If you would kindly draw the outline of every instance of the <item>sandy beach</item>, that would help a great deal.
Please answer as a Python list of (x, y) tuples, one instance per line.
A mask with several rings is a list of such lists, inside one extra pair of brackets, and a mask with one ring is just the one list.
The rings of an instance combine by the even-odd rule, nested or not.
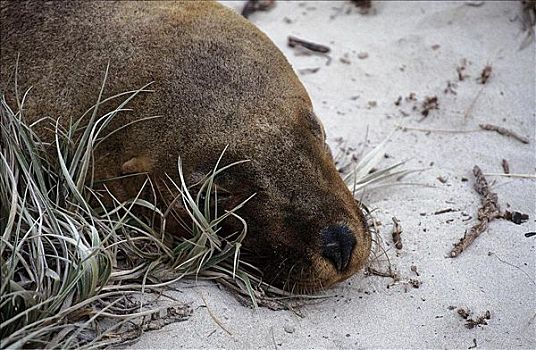
[[(332, 297), (291, 310), (275, 311), (265, 308), (253, 309), (244, 306), (229, 292), (208, 281), (186, 281), (176, 284), (170, 295), (190, 305), (193, 311), (189, 319), (144, 334), (129, 349), (221, 348), (230, 349), (354, 349), (359, 348), (536, 349), (536, 316), (535, 237), (526, 237), (525, 233), (536, 231), (536, 139), (536, 62), (534, 41), (520, 49), (528, 33), (522, 30), (520, 2), (374, 2), (368, 14), (362, 14), (350, 1), (278, 2), (272, 10), (252, 14), (249, 19), (269, 36), (286, 56), (308, 91), (335, 154), (341, 139), (358, 154), (369, 151), (400, 127), (390, 140), (381, 168), (405, 160), (404, 168), (420, 170), (401, 180), (407, 184), (368, 189), (361, 198), (377, 218), (386, 255), (380, 255), (370, 264), (383, 272), (391, 266), (398, 279), (360, 273), (329, 291)], [(508, 163), (511, 173), (532, 176), (527, 178), (486, 175), (501, 209), (529, 214), (529, 221), (519, 224), (498, 218), (457, 258), (449, 258), (450, 249), (476, 222), (481, 196), (475, 191), (473, 169), (476, 164), (486, 174), (503, 174), (503, 158)], [(289, 35), (330, 47), (328, 55), (308, 54), (286, 45)], [(501, 126), (529, 139), (528, 143), (491, 131), (481, 130), (480, 123)], [(402, 229), (402, 249), (396, 249), (392, 242), (393, 216), (398, 220)], [(465, 324), (480, 317), (487, 323), (468, 328)], [(244, 2), (223, 2), (240, 12)], [(470, 312), (466, 320), (458, 313), (459, 308)]]

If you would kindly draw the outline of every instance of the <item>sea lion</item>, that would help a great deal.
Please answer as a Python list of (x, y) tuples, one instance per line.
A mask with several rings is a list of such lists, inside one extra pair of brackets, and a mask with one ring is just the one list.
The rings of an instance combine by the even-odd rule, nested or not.
[[(147, 172), (159, 187), (167, 174), (178, 182), (177, 159), (181, 157), (187, 182), (193, 183), (199, 175), (209, 172), (224, 148), (229, 146), (223, 160), (226, 164), (246, 159), (251, 161), (232, 167), (216, 182), (228, 194), (221, 205), (225, 210), (256, 192), (255, 197), (237, 213), (248, 222), (248, 233), (243, 245), (243, 254), (264, 272), (264, 280), (294, 291), (308, 292), (328, 287), (349, 277), (363, 266), (369, 255), (371, 239), (362, 211), (336, 170), (325, 137), (322, 125), (314, 113), (309, 96), (284, 56), (264, 33), (230, 9), (213, 2), (133, 2), (129, 1), (77, 2), (3, 2), (1, 6), (1, 90), (8, 100), (15, 104), (14, 75), (17, 60), (17, 84), (20, 91), (33, 87), (25, 102), (25, 118), (31, 122), (47, 116), (59, 119), (61, 123), (80, 116), (96, 102), (102, 83), (103, 73), (109, 62), (109, 71), (104, 92), (106, 96), (139, 88), (152, 81), (154, 93), (139, 94), (127, 107), (133, 111), (121, 113), (115, 123), (126, 127), (106, 139), (95, 154), (95, 178), (112, 178), (126, 173)], [(134, 176), (109, 185), (113, 194), (122, 201), (137, 195), (141, 181)], [(140, 122), (132, 122), (148, 116), (162, 116)], [(184, 234), (174, 228), (169, 234)], [(46, 139), (47, 130), (39, 130)]]

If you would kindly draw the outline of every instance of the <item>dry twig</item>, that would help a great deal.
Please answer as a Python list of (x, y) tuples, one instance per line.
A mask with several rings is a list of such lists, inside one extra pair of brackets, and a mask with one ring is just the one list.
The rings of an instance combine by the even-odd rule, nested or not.
[(403, 247), (401, 240), (401, 236), (402, 230), (401, 226), (397, 218), (396, 217), (392, 217), (393, 222), (394, 224), (392, 234), (393, 241), (395, 245), (396, 249), (402, 249)]
[(309, 68), (299, 69), (298, 71), (300, 75), (304, 75), (317, 73), (320, 69), (320, 67), (316, 67), (314, 68)]
[(326, 53), (330, 52), (330, 48), (326, 46), (307, 41), (292, 36), (288, 36), (288, 46), (293, 48), (296, 47), (303, 47), (311, 51), (322, 53)]
[(481, 130), (466, 130), (446, 129), (422, 128), (404, 126), (400, 125), (396, 125), (397, 127), (398, 128), (403, 130), (404, 131), (409, 131), (407, 130), (413, 131), (417, 131), (431, 133), (431, 132), (448, 133), (455, 133), (453, 134), (462, 133), (470, 133), (481, 132)]
[(456, 211), (452, 208), (448, 208), (440, 210), (439, 210), (435, 212), (434, 211), (434, 215), (444, 214), (445, 213), (453, 212)]
[(490, 124), (479, 124), (480, 128), (484, 130), (491, 131), (495, 131), (500, 134), (509, 137), (511, 137), (525, 144), (529, 144), (529, 139), (503, 127), (498, 126)]
[(373, 275), (381, 277), (387, 277), (391, 278), (396, 281), (398, 281), (400, 279), (396, 273), (392, 271), (393, 270), (389, 267), (388, 271), (385, 272), (383, 271), (378, 270), (369, 266), (369, 267), (366, 268), (366, 273), (369, 275)]
[(244, 6), (241, 13), (243, 17), (247, 18), (253, 13), (259, 11), (267, 11), (274, 7), (275, 5), (275, 0), (248, 0)]
[(480, 168), (476, 164), (473, 169), (473, 173), (475, 177), (475, 190), (482, 196), (481, 200), (482, 206), (478, 211), (478, 223), (471, 228), (458, 243), (456, 243), (450, 253), (450, 257), (454, 258), (458, 256), (466, 249), (467, 249), (478, 236), (487, 229), (490, 222), (495, 219), (501, 216), (501, 215), (498, 203), (498, 198), (497, 194), (491, 191), (487, 182)]
[(513, 178), (533, 179), (536, 179), (536, 174), (515, 174), (509, 173), (511, 174), (497, 173), (484, 173), (485, 176), (497, 176)]
[(503, 170), (505, 174), (510, 174), (510, 170), (508, 161), (506, 159), (502, 159), (502, 164)]

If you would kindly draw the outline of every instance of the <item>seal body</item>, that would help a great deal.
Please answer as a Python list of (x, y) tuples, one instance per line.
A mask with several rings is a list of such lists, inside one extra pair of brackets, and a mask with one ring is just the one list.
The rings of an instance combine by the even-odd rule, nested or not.
[[(115, 118), (109, 130), (122, 127), (120, 132), (111, 134), (95, 153), (95, 178), (107, 179), (138, 172), (148, 173), (154, 181), (163, 202), (171, 201), (162, 180), (168, 176), (178, 182), (177, 159), (181, 157), (187, 181), (193, 183), (198, 175), (208, 173), (226, 146), (225, 163), (247, 159), (251, 161), (231, 168), (216, 182), (229, 196), (221, 205), (228, 209), (254, 193), (258, 194), (239, 213), (248, 223), (248, 234), (244, 243), (244, 251), (265, 273), (265, 280), (296, 290), (308, 291), (327, 287), (350, 276), (362, 267), (368, 256), (371, 240), (361, 211), (337, 172), (326, 144), (322, 127), (313, 112), (310, 98), (284, 56), (260, 30), (227, 8), (212, 2), (132, 2), (128, 1), (48, 2), (1, 2), (1, 88), (8, 101), (15, 101), (15, 67), (18, 57), (17, 80), (19, 92), (32, 87), (25, 103), (25, 117), (31, 122), (44, 117), (58, 118), (63, 124), (84, 114), (97, 100), (107, 65), (109, 70), (104, 90), (104, 97), (141, 88), (151, 81), (153, 93), (141, 93), (126, 106), (130, 109)], [(108, 187), (122, 201), (135, 196), (144, 179), (135, 176), (121, 181), (112, 181)], [(110, 101), (99, 108), (103, 111), (118, 104)], [(184, 234), (177, 229), (169, 227), (169, 234)], [(45, 127), (40, 128), (44, 138), (51, 137)]]

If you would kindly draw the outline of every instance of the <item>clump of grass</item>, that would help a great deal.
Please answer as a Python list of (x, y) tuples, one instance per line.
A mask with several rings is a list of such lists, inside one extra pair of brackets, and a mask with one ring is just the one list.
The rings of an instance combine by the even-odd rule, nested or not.
[[(220, 167), (221, 157), (212, 171), (200, 183), (197, 193), (187, 186), (182, 171), (181, 160), (178, 159), (179, 183), (169, 180), (170, 187), (178, 192), (177, 199), (189, 215), (181, 223), (191, 234), (171, 245), (154, 225), (155, 218), (164, 223), (171, 210), (159, 208), (153, 203), (139, 196), (122, 203), (107, 191), (116, 206), (105, 206), (94, 189), (93, 168), (93, 151), (108, 137), (100, 135), (117, 115), (127, 112), (127, 104), (139, 94), (152, 92), (145, 87), (103, 99), (104, 83), (97, 102), (84, 116), (63, 126), (59, 121), (46, 118), (29, 126), (25, 121), (23, 108), (28, 91), (18, 103), (18, 111), (13, 111), (3, 96), (0, 102), (0, 223), (2, 228), (0, 250), (2, 278), (0, 288), (0, 321), (1, 347), (95, 348), (119, 343), (139, 333), (147, 323), (145, 316), (153, 316), (162, 310), (145, 301), (144, 292), (155, 291), (184, 277), (191, 276), (220, 279), (236, 290), (249, 296), (254, 305), (262, 282), (252, 274), (252, 266), (246, 273), (240, 260), (241, 243), (247, 232), (247, 223), (236, 213), (251, 197), (229, 211), (219, 213), (216, 204), (218, 194), (214, 185), (215, 176), (238, 163)], [(54, 131), (54, 140), (50, 143), (43, 142), (34, 130), (37, 123), (47, 123)], [(241, 231), (226, 235), (220, 232), (221, 223), (232, 217), (243, 223)], [(174, 320), (188, 317), (188, 310), (180, 305), (172, 314)], [(99, 109), (103, 104), (117, 102), (117, 108), (101, 115)], [(138, 207), (151, 212), (147, 217), (136, 216)], [(148, 177), (139, 194), (152, 183)], [(110, 317), (121, 322), (108, 322)]]
[(341, 147), (335, 158), (335, 162), (345, 183), (355, 196), (367, 188), (367, 190), (395, 184), (405, 176), (419, 170), (413, 170), (403, 169), (403, 165), (407, 162), (405, 160), (386, 167), (380, 168), (379, 165), (386, 152), (388, 142), (392, 139), (394, 133), (392, 133), (379, 144), (362, 157), (358, 157), (344, 147)]
[[(78, 347), (85, 344), (100, 345), (108, 332), (96, 332), (98, 320), (114, 306), (123, 319), (144, 311), (138, 308), (134, 314), (117, 307), (124, 300), (125, 292), (108, 288), (117, 283), (116, 268), (118, 256), (134, 243), (123, 233), (136, 231), (131, 224), (133, 217), (131, 211), (106, 208), (100, 203), (92, 190), (92, 173), (93, 151), (100, 139), (100, 133), (131, 99), (146, 90), (142, 89), (101, 100), (102, 90), (97, 104), (87, 112), (92, 114), (71, 122), (64, 129), (57, 120), (43, 119), (37, 123), (49, 123), (54, 130), (55, 137), (52, 143), (44, 143), (34, 131), (34, 125), (25, 124), (23, 115), (26, 93), (18, 103), (18, 112), (13, 111), (2, 96), (0, 103), (1, 132), (0, 173), (0, 221), (2, 229), (0, 248), (2, 279), (0, 287), (0, 328), (2, 348), (43, 347)], [(97, 117), (99, 104), (126, 96), (113, 111)], [(158, 242), (159, 249), (166, 250), (165, 246), (151, 236), (139, 234), (137, 239)], [(82, 127), (82, 120), (87, 117), (89, 121)], [(144, 204), (139, 201), (131, 205)], [(136, 288), (129, 293), (137, 293)], [(96, 307), (98, 303), (106, 306)], [(104, 344), (114, 343), (108, 340)]]

